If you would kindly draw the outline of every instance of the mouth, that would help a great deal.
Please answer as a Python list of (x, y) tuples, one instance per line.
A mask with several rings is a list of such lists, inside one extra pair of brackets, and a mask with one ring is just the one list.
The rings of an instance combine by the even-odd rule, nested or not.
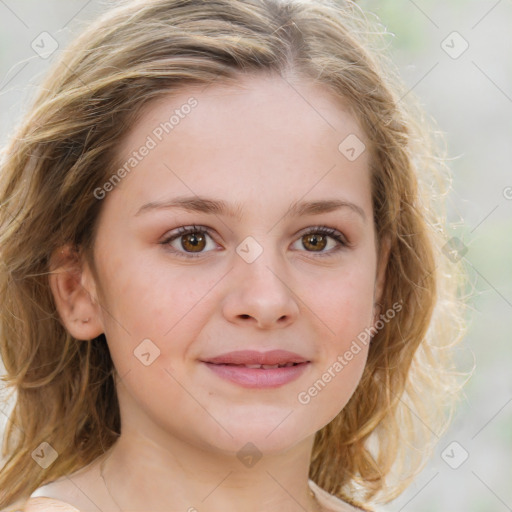
[(310, 366), (311, 361), (297, 354), (280, 350), (268, 351), (270, 352), (244, 351), (231, 352), (202, 361), (205, 365), (219, 377), (230, 382), (246, 388), (275, 388), (286, 384), (298, 378)]
[(266, 364), (244, 364), (222, 363), (218, 363), (206, 362), (209, 364), (213, 364), (226, 366), (241, 367), (253, 369), (262, 369), (266, 370), (278, 368), (285, 368), (302, 364), (305, 364), (305, 362), (300, 363), (290, 362), (279, 364), (272, 365)]
[(273, 350), (262, 352), (251, 350), (242, 350), (240, 351), (234, 351), (226, 353), (206, 359), (203, 362), (215, 364), (236, 365), (241, 365), (251, 367), (276, 367), (304, 363), (310, 360), (296, 353), (284, 350)]

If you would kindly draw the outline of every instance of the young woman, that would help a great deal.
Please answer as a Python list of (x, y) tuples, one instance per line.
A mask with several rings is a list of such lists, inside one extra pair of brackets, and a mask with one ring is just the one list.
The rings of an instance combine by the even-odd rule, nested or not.
[(460, 308), (455, 296), (457, 269), (441, 252), (443, 218), (437, 193), (444, 171), (418, 115), (406, 109), (388, 63), (370, 44), (364, 18), (351, 2), (285, 0), (150, 0), (124, 2), (89, 27), (54, 63), (28, 115), (5, 149), (0, 178), (1, 229), (0, 238), (1, 353), (7, 373), (2, 379), (18, 394), (4, 440), (4, 465), (0, 473), (0, 505), (4, 510), (139, 511), (333, 511), (370, 510), (400, 494), (427, 456), (432, 431), (439, 435), (446, 420), (453, 384), (447, 347), (460, 337)]

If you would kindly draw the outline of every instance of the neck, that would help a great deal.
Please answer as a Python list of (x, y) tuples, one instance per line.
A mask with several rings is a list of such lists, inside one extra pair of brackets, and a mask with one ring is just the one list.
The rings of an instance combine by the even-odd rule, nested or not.
[(300, 443), (285, 453), (263, 455), (254, 446), (248, 446), (236, 455), (222, 455), (181, 443), (167, 451), (147, 438), (124, 432), (102, 461), (102, 475), (107, 491), (115, 505), (123, 512), (150, 510), (177, 510), (209, 512), (221, 510), (228, 512), (243, 510), (249, 512), (294, 512), (298, 510), (316, 512), (321, 509), (308, 485), (308, 475), (313, 436)]

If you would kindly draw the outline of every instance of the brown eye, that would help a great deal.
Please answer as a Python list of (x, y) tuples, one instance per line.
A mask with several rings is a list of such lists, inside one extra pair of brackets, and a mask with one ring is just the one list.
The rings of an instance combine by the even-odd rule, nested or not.
[(304, 247), (313, 251), (321, 251), (326, 248), (327, 242), (327, 237), (323, 235), (316, 233), (308, 233), (302, 237)]
[(181, 244), (183, 249), (189, 252), (200, 252), (205, 248), (206, 244), (206, 238), (203, 233), (198, 232), (196, 233), (191, 233), (181, 236)]
[(298, 237), (294, 244), (294, 249), (308, 253), (315, 253), (315, 257), (325, 257), (334, 256), (342, 250), (350, 246), (344, 234), (337, 230), (326, 226), (318, 226), (311, 228)]
[(169, 248), (174, 255), (186, 257), (198, 257), (214, 250), (216, 245), (212, 237), (209, 233), (209, 228), (198, 226), (185, 226), (176, 230), (168, 237), (160, 243)]

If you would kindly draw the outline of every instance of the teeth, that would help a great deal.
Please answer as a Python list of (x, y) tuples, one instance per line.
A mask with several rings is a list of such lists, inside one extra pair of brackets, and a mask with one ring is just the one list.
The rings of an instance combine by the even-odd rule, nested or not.
[(251, 369), (272, 369), (286, 367), (290, 367), (300, 363), (289, 362), (287, 363), (271, 365), (262, 364), (264, 365), (258, 364), (243, 364), (223, 363), (218, 363), (230, 366), (236, 366), (243, 367), (241, 366)]
[(262, 369), (260, 368), (267, 369), (273, 369), (283, 367), (290, 367), (295, 365), (295, 363), (291, 362), (284, 364), (267, 365), (263, 364), (264, 365), (256, 364), (249, 364), (241, 365), (247, 368), (254, 369)]

